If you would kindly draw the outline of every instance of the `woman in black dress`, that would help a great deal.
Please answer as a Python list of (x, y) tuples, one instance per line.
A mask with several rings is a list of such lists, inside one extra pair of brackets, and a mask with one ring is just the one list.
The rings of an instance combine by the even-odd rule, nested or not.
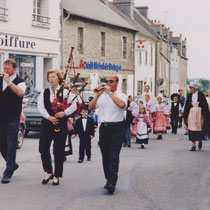
[(204, 135), (207, 128), (208, 130), (208, 124), (209, 110), (207, 102), (205, 97), (203, 93), (199, 91), (198, 90), (198, 86), (196, 83), (192, 82), (189, 87), (190, 87), (190, 92), (191, 92), (187, 97), (187, 99), (184, 110), (184, 117), (185, 127), (189, 132), (189, 140), (192, 141), (192, 147), (190, 151), (194, 151), (196, 150), (196, 146), (195, 141), (199, 141), (198, 147), (200, 151), (202, 147), (202, 140), (204, 140)]

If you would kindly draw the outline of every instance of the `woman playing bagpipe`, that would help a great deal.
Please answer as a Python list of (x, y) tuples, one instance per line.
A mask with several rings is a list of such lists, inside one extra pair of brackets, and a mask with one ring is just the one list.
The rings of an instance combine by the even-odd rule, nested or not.
[[(38, 108), (43, 118), (41, 126), (40, 138), (39, 145), (39, 152), (41, 153), (41, 157), (43, 168), (46, 173), (46, 175), (41, 184), (47, 184), (51, 178), (53, 180), (53, 185), (59, 185), (59, 177), (62, 177), (63, 171), (63, 164), (65, 144), (66, 139), (68, 130), (67, 127), (67, 117), (76, 111), (77, 107), (76, 103), (69, 97), (69, 90), (64, 89), (63, 80), (64, 76), (62, 71), (58, 70), (48, 70), (47, 75), (47, 79), (50, 85), (50, 87), (41, 92), (38, 102)], [(54, 160), (55, 164), (54, 173), (51, 162), (50, 147), (52, 141), (54, 142), (53, 147)]]

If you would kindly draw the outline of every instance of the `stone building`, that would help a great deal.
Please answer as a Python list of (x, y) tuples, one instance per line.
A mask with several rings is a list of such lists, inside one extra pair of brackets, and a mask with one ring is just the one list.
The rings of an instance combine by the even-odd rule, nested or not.
[(136, 29), (110, 7), (108, 1), (92, 0), (64, 0), (65, 17), (64, 30), (64, 64), (66, 63), (69, 55), (70, 49), (73, 45), (75, 47), (74, 56), (74, 62), (76, 71), (80, 73), (82, 80), (88, 83), (87, 89), (92, 90), (100, 84), (105, 82), (105, 76), (112, 74), (117, 74), (119, 78), (119, 84), (118, 89), (127, 94), (133, 95), (133, 84), (134, 62), (134, 53), (133, 49), (134, 41), (134, 34)]
[(59, 49), (60, 43), (59, 38), (60, 24), (59, 20), (61, 12), (60, 5), (60, 0), (55, 2), (48, 0), (40, 1), (42, 0), (24, 0), (20, 1), (8, 0), (0, 0), (0, 70), (2, 67), (3, 61), (9, 58), (14, 58), (17, 63), (17, 73), (26, 81), (27, 89), (26, 94), (32, 93), (35, 87), (41, 89), (48, 85), (45, 77), (46, 71), (50, 68), (59, 68), (60, 57), (59, 56)]

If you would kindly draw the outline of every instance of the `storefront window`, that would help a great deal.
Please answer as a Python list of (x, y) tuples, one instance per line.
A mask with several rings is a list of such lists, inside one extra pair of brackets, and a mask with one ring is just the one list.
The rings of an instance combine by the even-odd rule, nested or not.
[(16, 60), (17, 68), (17, 73), (25, 82), (27, 86), (27, 88), (25, 94), (26, 95), (33, 93), (35, 85), (35, 56), (31, 56), (17, 55), (10, 54), (9, 57), (14, 59)]

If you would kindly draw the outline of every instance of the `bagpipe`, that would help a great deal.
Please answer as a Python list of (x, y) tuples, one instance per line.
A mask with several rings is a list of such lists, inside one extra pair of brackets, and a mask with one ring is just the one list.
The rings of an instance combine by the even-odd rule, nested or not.
[[(67, 65), (65, 68), (65, 73), (63, 78), (60, 82), (60, 88), (58, 91), (58, 95), (55, 94), (54, 99), (51, 105), (51, 109), (56, 113), (63, 111), (65, 111), (68, 107), (72, 106), (71, 105), (79, 95), (82, 98), (80, 95), (83, 90), (84, 92), (85, 86), (86, 88), (87, 83), (83, 82), (79, 76), (81, 75), (78, 73), (76, 74), (74, 66), (73, 53), (74, 47), (72, 47), (70, 53), (68, 60)], [(72, 102), (68, 103), (68, 99), (71, 91), (72, 90), (69, 84), (68, 86), (66, 80), (67, 76), (71, 76), (70, 72), (73, 68), (73, 78), (74, 78), (73, 82), (74, 86), (76, 82), (82, 82), (83, 85), (82, 86), (80, 90), (76, 93), (74, 97), (71, 101)], [(61, 128), (60, 130), (59, 123), (54, 130), (56, 132), (60, 132)], [(64, 97), (63, 93), (65, 88), (66, 90), (67, 88), (68, 92)]]

